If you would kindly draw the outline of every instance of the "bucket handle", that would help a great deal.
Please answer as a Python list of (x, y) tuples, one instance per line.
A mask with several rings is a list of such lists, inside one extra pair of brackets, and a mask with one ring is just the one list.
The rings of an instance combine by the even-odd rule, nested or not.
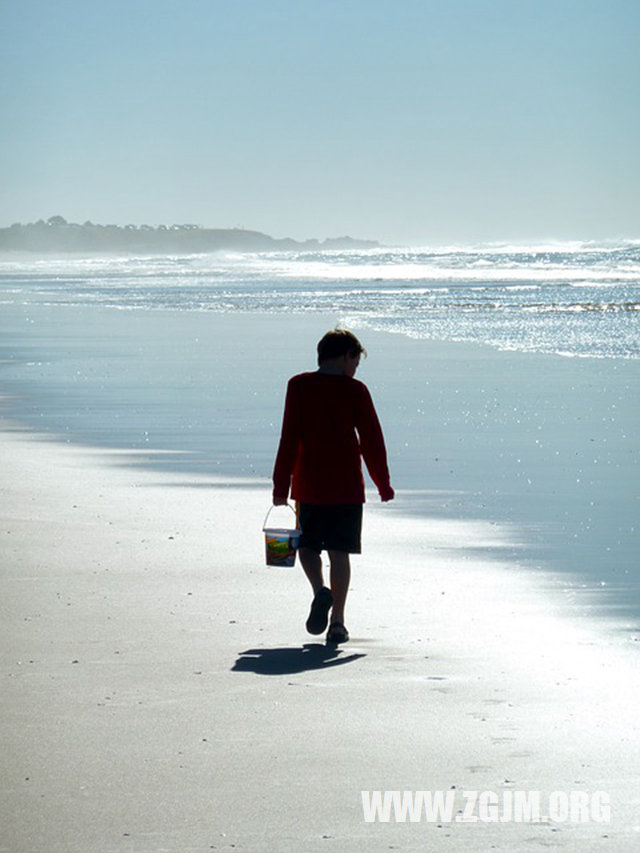
[[(268, 510), (264, 520), (263, 527), (263, 532), (266, 528), (267, 522), (270, 514), (276, 507), (275, 503)], [(297, 524), (298, 518), (296, 510), (292, 507), (290, 503), (287, 502), (286, 507), (291, 510), (294, 514), (295, 519)], [(286, 505), (282, 504), (281, 507)]]

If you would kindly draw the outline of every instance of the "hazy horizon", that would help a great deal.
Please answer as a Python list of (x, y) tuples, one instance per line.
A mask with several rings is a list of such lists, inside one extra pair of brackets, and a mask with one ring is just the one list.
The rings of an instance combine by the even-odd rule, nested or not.
[[(244, 248), (237, 251), (255, 252), (286, 251), (287, 247), (278, 245), (279, 241), (293, 240), (303, 251), (306, 244), (316, 244), (314, 248), (322, 248), (326, 244), (336, 243), (342, 240), (353, 240), (353, 250), (360, 252), (375, 252), (383, 250), (442, 252), (453, 251), (510, 251), (563, 252), (613, 249), (625, 246), (632, 247), (640, 244), (640, 237), (617, 237), (584, 239), (539, 238), (504, 240), (473, 240), (419, 242), (382, 241), (371, 235), (333, 234), (310, 235), (301, 239), (294, 238), (286, 234), (272, 235), (258, 228), (231, 228), (227, 229), (200, 223), (148, 223), (98, 222), (91, 219), (83, 223), (65, 220), (64, 225), (83, 228), (87, 226), (101, 230), (116, 229), (120, 232), (125, 232), (130, 228), (142, 233), (146, 230), (170, 234), (181, 230), (206, 232), (229, 231), (240, 231), (274, 240), (273, 248)], [(24, 228), (41, 224), (50, 225), (43, 216), (32, 222), (14, 222), (10, 227), (0, 223), (0, 231), (8, 232), (17, 225)], [(212, 248), (195, 250), (198, 255), (223, 250)], [(16, 253), (22, 250), (6, 248), (0, 245), (0, 251)], [(349, 249), (347, 245), (339, 248), (329, 245), (328, 249), (335, 249), (342, 252)], [(59, 219), (58, 214), (50, 219)], [(366, 243), (376, 244), (367, 247)]]
[(83, 3), (6, 0), (0, 7), (3, 134), (0, 144), (0, 228), (61, 215), (70, 222), (165, 225), (194, 223), (206, 228), (240, 228), (301, 241), (342, 236), (408, 246), (502, 242), (595, 241), (640, 238), (640, 112), (640, 4), (631, 0), (540, 0), (515, 4), (502, 0), (405, 0), (400, 5), (383, 0), (277, 0), (230, 3), (217, 0), (150, 0)]

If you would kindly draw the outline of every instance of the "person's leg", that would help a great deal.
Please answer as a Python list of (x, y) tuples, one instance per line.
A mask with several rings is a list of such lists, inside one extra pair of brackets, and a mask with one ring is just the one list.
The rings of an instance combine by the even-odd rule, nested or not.
[(313, 589), (314, 596), (322, 589), (324, 585), (321, 555), (317, 552), (309, 548), (301, 547), (298, 552), (302, 567)]
[(331, 590), (333, 598), (333, 604), (331, 621), (344, 624), (344, 613), (346, 600), (349, 587), (351, 574), (349, 553), (344, 551), (331, 550), (328, 552), (331, 566)]
[(317, 635), (321, 633), (326, 629), (328, 621), (328, 614), (333, 602), (331, 591), (324, 586), (321, 556), (318, 552), (308, 548), (299, 548), (300, 560), (306, 575), (313, 589), (314, 595), (309, 615), (306, 624), (306, 628), (309, 633)]

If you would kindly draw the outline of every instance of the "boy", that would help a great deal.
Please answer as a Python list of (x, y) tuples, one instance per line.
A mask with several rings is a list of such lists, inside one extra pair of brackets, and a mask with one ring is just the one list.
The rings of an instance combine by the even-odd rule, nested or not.
[[(383, 435), (371, 397), (365, 385), (353, 378), (362, 354), (367, 354), (356, 336), (344, 329), (337, 328), (324, 335), (318, 344), (318, 371), (295, 375), (288, 383), (281, 436), (273, 473), (273, 501), (275, 505), (286, 505), (289, 495), (298, 502), (300, 526), (302, 530), (299, 546), (300, 562), (315, 594), (305, 628), (312, 634), (321, 634), (327, 626), (329, 610), (333, 607), (327, 642), (344, 643), (350, 638), (344, 623), (344, 610), (350, 579), (350, 553), (360, 553), (362, 512), (365, 495), (361, 456), (384, 502), (395, 498), (390, 481)], [(331, 590), (324, 586), (321, 556), (322, 549), (329, 553)]]

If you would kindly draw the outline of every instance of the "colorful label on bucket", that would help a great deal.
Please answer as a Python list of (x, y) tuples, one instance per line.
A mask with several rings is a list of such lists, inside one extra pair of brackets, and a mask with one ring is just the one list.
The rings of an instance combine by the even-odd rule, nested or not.
[(295, 531), (265, 531), (266, 561), (268, 566), (290, 567), (294, 565), (295, 561), (296, 549), (298, 536)]

